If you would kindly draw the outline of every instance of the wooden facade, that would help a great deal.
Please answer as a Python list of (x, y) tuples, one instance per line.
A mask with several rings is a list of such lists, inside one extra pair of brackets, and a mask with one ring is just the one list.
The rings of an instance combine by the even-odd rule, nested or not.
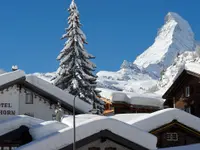
[(160, 110), (160, 108), (156, 107), (138, 105), (134, 105), (123, 102), (118, 102), (116, 103), (117, 102), (113, 103), (114, 111), (115, 114), (130, 113), (150, 113)]
[(165, 98), (166, 100), (164, 104), (165, 107), (176, 108), (184, 110), (198, 117), (200, 117), (200, 75), (189, 71), (184, 70), (175, 81), (172, 85), (166, 92), (163, 96), (164, 100)]
[(0, 136), (0, 150), (13, 150), (32, 141), (32, 137), (29, 132), (29, 128), (25, 126), (21, 126), (21, 127), (4, 135)]
[(98, 97), (104, 102), (104, 110), (103, 115), (107, 116), (115, 114), (114, 113), (114, 109), (111, 101), (108, 99), (102, 97)]
[(170, 123), (162, 126), (156, 129), (149, 132), (156, 136), (158, 140), (157, 145), (158, 148), (172, 147), (176, 146), (180, 146), (192, 144), (200, 143), (200, 132), (197, 131), (182, 124), (175, 120)]

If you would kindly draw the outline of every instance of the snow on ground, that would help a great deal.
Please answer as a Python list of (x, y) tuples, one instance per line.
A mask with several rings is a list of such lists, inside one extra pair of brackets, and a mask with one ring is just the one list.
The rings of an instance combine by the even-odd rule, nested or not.
[(157, 149), (160, 150), (200, 150), (200, 144), (193, 144), (191, 145), (183, 146), (173, 147), (167, 148)]

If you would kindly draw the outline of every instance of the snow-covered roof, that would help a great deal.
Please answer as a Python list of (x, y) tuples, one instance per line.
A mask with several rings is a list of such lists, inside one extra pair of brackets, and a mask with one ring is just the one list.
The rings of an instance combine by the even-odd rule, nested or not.
[[(195, 130), (200, 131), (200, 119), (190, 114), (178, 109), (173, 108), (169, 108), (149, 114), (120, 114), (113, 116), (108, 117), (90, 114), (84, 114), (76, 116), (76, 140), (79, 141), (100, 132), (100, 131), (107, 130), (126, 139), (144, 147), (148, 149), (156, 149), (157, 138), (153, 135), (149, 133), (151, 130), (156, 129), (175, 120)], [(73, 120), (72, 116), (63, 116), (62, 123), (55, 121), (49, 121), (43, 122), (42, 120), (22, 115), (14, 117), (5, 121), (0, 122), (0, 136), (18, 128), (22, 125), (27, 125), (30, 129), (30, 133), (33, 138), (32, 142), (18, 148), (18, 150), (24, 150), (41, 149), (45, 150), (54, 149), (60, 149), (65, 147), (73, 143)], [(136, 134), (138, 136), (132, 136)], [(198, 145), (193, 147), (199, 147)]]
[(188, 71), (193, 72), (200, 75), (200, 64), (189, 62), (191, 63), (186, 63), (184, 69)]
[[(108, 130), (115, 134), (116, 134), (124, 138), (144, 147), (148, 149), (156, 149), (157, 138), (154, 136), (137, 128), (120, 121), (110, 118), (102, 116), (98, 116), (83, 122), (77, 125), (76, 130), (76, 140), (79, 141), (85, 138), (95, 134), (103, 130)], [(54, 149), (59, 149), (69, 145), (73, 143), (73, 127), (68, 127), (63, 129), (62, 129), (52, 134), (42, 138), (40, 138), (32, 142), (31, 143), (18, 148), (18, 150), (24, 150), (41, 149), (45, 150)], [(133, 136), (133, 135), (137, 135), (138, 136)]]
[[(20, 150), (25, 150), (40, 149), (44, 150), (55, 149), (60, 149), (65, 147), (73, 143), (73, 127), (66, 124), (65, 123), (69, 121), (67, 116), (65, 116), (62, 123), (55, 121), (47, 121), (45, 122), (39, 119), (34, 118), (22, 115), (20, 116), (16, 116), (12, 118), (2, 122), (0, 122), (0, 135), (3, 135), (18, 128), (23, 125), (29, 127), (30, 134), (33, 138), (32, 142), (22, 146), (17, 149)], [(79, 141), (100, 132), (101, 131), (108, 130), (113, 133), (121, 137), (139, 145), (148, 149), (156, 149), (157, 138), (155, 136), (141, 130), (133, 126), (112, 118), (102, 116), (87, 114), (82, 115), (76, 115), (76, 140)], [(138, 136), (132, 136), (136, 134)]]
[(199, 118), (188, 113), (179, 109), (173, 108), (167, 108), (169, 109), (164, 109), (156, 112), (139, 117), (139, 118), (128, 121), (127, 123), (141, 129), (141, 130), (149, 132), (150, 131), (154, 129), (156, 129), (175, 120), (195, 130), (200, 131), (200, 125), (199, 127), (200, 121), (200, 119)]
[(43, 122), (39, 124), (32, 126), (29, 131), (33, 139), (34, 140), (35, 140), (48, 136), (57, 132), (58, 131), (68, 127), (67, 125), (56, 121), (45, 121), (47, 122)]
[(165, 92), (162, 97), (166, 99), (167, 95), (172, 91), (175, 86), (179, 81), (178, 80), (179, 76), (182, 76), (180, 75), (186, 73), (186, 72), (190, 74), (192, 71), (193, 75), (198, 75), (196, 76), (200, 77), (200, 64), (192, 62), (187, 62), (187, 63), (180, 65), (182, 66), (178, 69), (178, 73), (174, 76), (173, 80), (170, 81), (171, 85), (166, 91), (165, 89)]
[[(26, 77), (26, 82), (27, 82), (36, 87), (46, 92), (47, 93), (56, 97), (63, 102), (64, 102), (70, 105), (70, 106), (74, 106), (73, 105), (74, 96), (68, 93), (68, 92), (61, 89), (53, 85), (48, 82), (33, 75), (29, 75), (27, 76)], [(93, 107), (89, 104), (78, 98), (76, 98), (76, 108), (82, 112), (89, 112), (92, 108)]]
[(190, 144), (192, 145), (182, 146), (173, 147), (158, 149), (161, 150), (200, 150), (200, 144)]
[(125, 102), (129, 104), (138, 105), (151, 106), (158, 107), (162, 108), (163, 106), (164, 101), (161, 97), (161, 96), (156, 94), (150, 93), (146, 93), (142, 94), (127, 92), (116, 91), (108, 89), (103, 88), (99, 88), (97, 89), (101, 91), (100, 93), (101, 97), (103, 97), (111, 100), (111, 102)]
[(129, 114), (117, 114), (113, 116), (110, 116), (110, 118), (112, 118), (126, 123), (130, 121), (131, 120), (137, 119), (144, 116), (150, 114), (148, 113), (131, 113)]
[[(32, 85), (30, 86), (35, 88), (32, 89), (36, 89), (36, 88), (55, 98), (55, 101), (62, 101), (60, 102), (68, 105), (71, 107), (73, 106), (73, 102), (74, 96), (70, 94), (66, 91), (64, 91), (61, 89), (42, 79), (41, 79), (34, 75), (26, 75), (23, 71), (19, 70), (15, 71), (6, 73), (0, 74), (0, 88), (5, 88), (5, 86), (8, 86), (14, 84), (14, 83), (23, 82), (26, 84)], [(92, 109), (92, 105), (89, 104), (78, 98), (76, 98), (76, 109), (80, 112), (88, 112)]]
[(43, 122), (44, 121), (36, 118), (33, 118), (28, 116), (22, 115), (18, 115), (20, 116), (15, 116), (4, 121), (1, 121), (0, 124), (0, 136), (5, 134), (18, 128), (23, 125), (28, 126), (26, 127), (30, 127), (32, 126)]
[(112, 98), (112, 94), (117, 91), (109, 89), (103, 88), (98, 88), (96, 89), (100, 91), (100, 93), (99, 93), (101, 97), (111, 100)]
[[(93, 114), (79, 114), (81, 115), (76, 115), (76, 125), (79, 125), (85, 122), (91, 121), (96, 118), (100, 118), (98, 119), (104, 118), (104, 116), (101, 116)], [(62, 120), (63, 123), (71, 127), (73, 127), (73, 116), (69, 115), (67, 117), (67, 115), (63, 117)]]
[(144, 94), (128, 93), (116, 92), (112, 94), (112, 102), (125, 102), (129, 104), (138, 105), (151, 106), (158, 107), (162, 108), (164, 100), (163, 102), (163, 99), (161, 97), (155, 94), (146, 93)]
[(17, 71), (4, 73), (0, 74), (0, 87), (2, 87), (7, 84), (20, 79), (25, 78), (25, 73), (23, 71), (19, 70)]

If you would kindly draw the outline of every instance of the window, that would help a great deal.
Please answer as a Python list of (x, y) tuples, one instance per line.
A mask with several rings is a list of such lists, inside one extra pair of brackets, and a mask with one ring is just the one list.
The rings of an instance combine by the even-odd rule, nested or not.
[(10, 150), (10, 148), (8, 147), (3, 147), (3, 150)]
[(176, 133), (166, 133), (166, 140), (169, 141), (178, 141), (178, 134)]
[(17, 147), (11, 147), (11, 150), (13, 150), (17, 149)]
[(109, 147), (105, 148), (105, 150), (118, 150), (116, 148), (112, 147)]
[(185, 110), (186, 112), (191, 113), (191, 107), (186, 107)]
[(52, 116), (52, 120), (56, 120), (56, 115), (54, 113)]
[(33, 94), (31, 92), (27, 92), (26, 95), (26, 104), (33, 104)]
[(190, 87), (188, 85), (185, 89), (185, 97), (189, 97), (190, 95)]
[(88, 150), (100, 150), (100, 148), (98, 147), (90, 147), (92, 148), (88, 148)]
[(28, 113), (23, 114), (29, 116), (31, 117), (34, 117), (34, 113), (32, 113), (28, 112)]

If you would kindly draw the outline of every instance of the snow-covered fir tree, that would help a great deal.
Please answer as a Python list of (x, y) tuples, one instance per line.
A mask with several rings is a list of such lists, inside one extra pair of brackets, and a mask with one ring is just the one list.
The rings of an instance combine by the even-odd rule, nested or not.
[(95, 57), (90, 54), (88, 54), (83, 44), (87, 44), (85, 35), (80, 28), (81, 24), (79, 18), (79, 12), (75, 3), (74, 0), (72, 0), (72, 1), (68, 10), (70, 15), (68, 18), (68, 22), (69, 26), (66, 30), (66, 32), (62, 37), (62, 39), (67, 39), (67, 40), (64, 47), (57, 58), (60, 62), (60, 64), (56, 74), (56, 78), (54, 82), (54, 84), (64, 90), (66, 90), (73, 95), (77, 96), (81, 99), (94, 106), (93, 107), (93, 108), (99, 110), (100, 113), (102, 113), (104, 108), (104, 102), (98, 98), (98, 91), (94, 89), (96, 89), (96, 82), (97, 76), (93, 75), (93, 72), (97, 66), (89, 60), (94, 58)]

